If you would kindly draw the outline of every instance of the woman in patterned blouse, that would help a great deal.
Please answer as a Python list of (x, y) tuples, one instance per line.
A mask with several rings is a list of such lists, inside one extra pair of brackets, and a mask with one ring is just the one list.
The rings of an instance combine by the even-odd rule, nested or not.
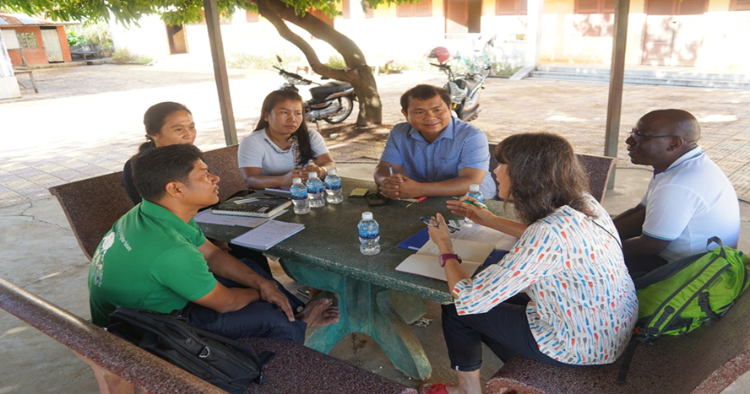
[(608, 214), (588, 192), (588, 180), (569, 143), (563, 137), (546, 133), (529, 133), (510, 136), (497, 146), (494, 155), (499, 164), (494, 172), (499, 183), (498, 196), (513, 203), (518, 221), (501, 218), (484, 209), (462, 202), (469, 197), (447, 202), (451, 212), (519, 238), (512, 250), (499, 262), (472, 278), (460, 267), (460, 257), (455, 256), (443, 217), (437, 213), (436, 226), (429, 227), (430, 237), (439, 247), (454, 305), (443, 306), (443, 329), (453, 370), (457, 371), (458, 385), (435, 384), (425, 388), (427, 393), (480, 393), (481, 342), (485, 342), (504, 363), (515, 354), (553, 365), (595, 365), (613, 363), (626, 346), (637, 316), (638, 303), (633, 284), (625, 266), (617, 232)]

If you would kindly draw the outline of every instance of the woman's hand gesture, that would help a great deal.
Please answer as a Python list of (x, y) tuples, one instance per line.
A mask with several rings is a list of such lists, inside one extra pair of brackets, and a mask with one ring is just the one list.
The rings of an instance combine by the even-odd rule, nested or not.
[(466, 203), (464, 201), (469, 201), (481, 204), (472, 197), (464, 196), (459, 200), (447, 200), (447, 208), (450, 209), (453, 214), (464, 216), (478, 224), (485, 226), (490, 227), (493, 220), (496, 216), (486, 209), (481, 208), (477, 206)]
[(453, 253), (452, 241), (450, 235), (447, 225), (443, 217), (440, 213), (437, 213), (435, 218), (432, 220), (437, 224), (433, 225), (428, 225), (428, 230), (430, 238), (438, 247), (441, 254), (449, 253)]

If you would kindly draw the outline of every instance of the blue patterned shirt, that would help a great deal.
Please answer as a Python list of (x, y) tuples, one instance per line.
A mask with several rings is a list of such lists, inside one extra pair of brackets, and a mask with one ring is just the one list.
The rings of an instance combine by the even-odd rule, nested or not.
[(530, 298), (526, 312), (531, 331), (542, 353), (563, 363), (581, 365), (607, 364), (614, 362), (626, 346), (638, 316), (638, 300), (617, 239), (617, 232), (607, 212), (589, 195), (585, 194), (588, 206), (597, 217), (593, 219), (565, 205), (546, 217), (530, 225), (511, 251), (500, 262), (480, 273), (475, 278), (462, 280), (455, 285), (454, 292), (459, 295), (455, 302), (459, 315), (484, 313), (523, 290)]
[(419, 182), (438, 182), (457, 178), (459, 171), (465, 168), (472, 168), (487, 171), (480, 187), (484, 198), (493, 198), (496, 194), (496, 187), (489, 169), (490, 156), (487, 137), (485, 133), (475, 126), (452, 117), (450, 123), (432, 143), (428, 143), (417, 129), (415, 129), (407, 122), (397, 124), (391, 131), (380, 159), (382, 161), (404, 166), (407, 174), (412, 179)]

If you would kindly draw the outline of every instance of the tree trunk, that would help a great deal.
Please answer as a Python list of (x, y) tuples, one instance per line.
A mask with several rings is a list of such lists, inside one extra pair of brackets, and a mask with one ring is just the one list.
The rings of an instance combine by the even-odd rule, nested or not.
[[(350, 39), (319, 19), (308, 13), (303, 18), (297, 15), (294, 8), (289, 7), (280, 0), (252, 0), (256, 5), (260, 14), (271, 22), (282, 37), (296, 46), (302, 51), (313, 70), (322, 76), (348, 82), (353, 86), (359, 102), (359, 113), (356, 126), (363, 127), (382, 123), (382, 106), (374, 76), (360, 48)], [(284, 20), (301, 27), (317, 38), (324, 40), (342, 55), (347, 67), (343, 69), (332, 68), (321, 63), (314, 50), (309, 43), (293, 32), (285, 25)]]

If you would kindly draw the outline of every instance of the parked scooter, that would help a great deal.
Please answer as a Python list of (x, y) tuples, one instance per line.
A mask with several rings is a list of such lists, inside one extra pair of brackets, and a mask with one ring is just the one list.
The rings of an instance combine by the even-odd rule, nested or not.
[(332, 124), (341, 123), (350, 115), (353, 109), (353, 100), (357, 100), (353, 88), (350, 83), (335, 81), (331, 81), (324, 84), (321, 84), (308, 80), (297, 74), (285, 71), (281, 66), (282, 60), (277, 56), (280, 66), (273, 66), (286, 81), (279, 89), (291, 90), (295, 92), (300, 91), (295, 85), (309, 85), (314, 84), (319, 86), (308, 89), (313, 97), (305, 102), (306, 122), (315, 122), (322, 120)]
[(480, 90), (484, 88), (484, 82), (489, 72), (490, 66), (488, 65), (482, 70), (476, 73), (468, 72), (463, 75), (454, 74), (450, 65), (444, 62), (450, 59), (450, 55), (447, 49), (443, 47), (437, 47), (431, 51), (429, 57), (438, 59), (439, 64), (429, 63), (433, 66), (437, 67), (448, 76), (449, 81), (444, 87), (448, 92), (451, 98), (453, 114), (460, 119), (469, 122), (477, 118), (479, 113), (479, 102)]

